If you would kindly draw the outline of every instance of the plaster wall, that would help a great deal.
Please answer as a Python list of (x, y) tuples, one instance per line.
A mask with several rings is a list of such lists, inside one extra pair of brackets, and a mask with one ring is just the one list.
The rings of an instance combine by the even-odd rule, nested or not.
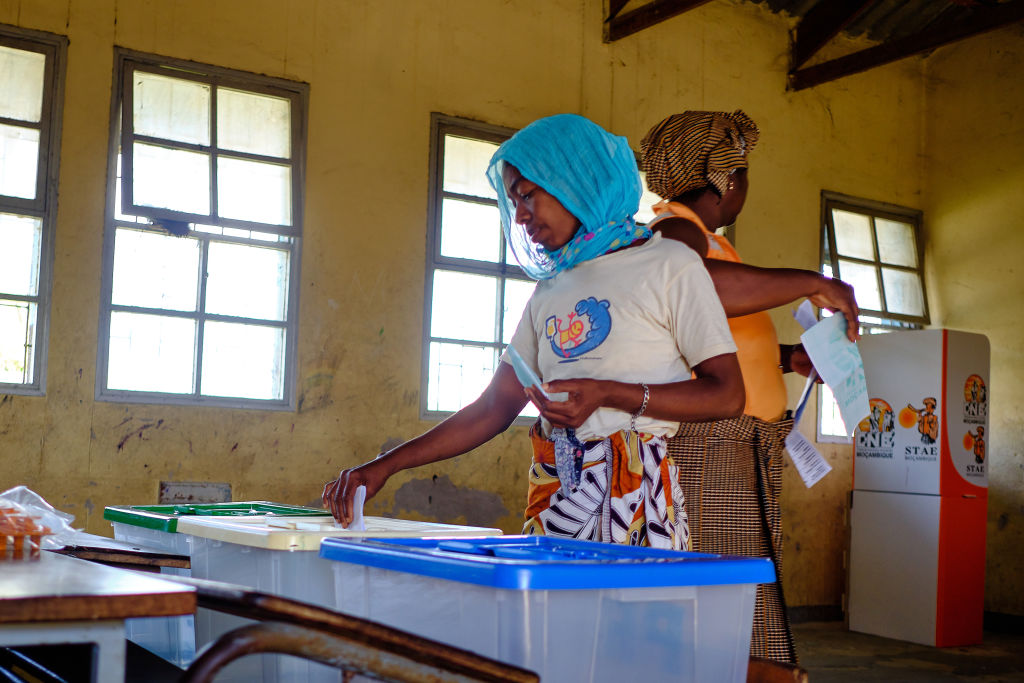
[(935, 325), (986, 334), (991, 346), (991, 400), (988, 450), (989, 490), (986, 569), (986, 610), (1024, 615), (1024, 597), (1019, 578), (1024, 555), (1024, 422), (1021, 411), (1024, 395), (1024, 268), (1020, 262), (1024, 249), (1024, 115), (1024, 26), (1019, 24), (938, 50), (928, 61), (927, 119), (925, 152), (927, 251), (930, 299), (937, 310)]
[[(253, 0), (0, 0), (0, 22), (69, 36), (47, 390), (45, 397), (0, 396), (0, 481), (27, 484), (94, 533), (110, 533), (101, 515), (104, 505), (155, 503), (160, 480), (230, 482), (235, 500), (263, 499), (302, 504), (317, 502), (322, 485), (340, 469), (367, 460), (388, 443), (409, 438), (432, 426), (418, 418), (430, 111), (516, 127), (553, 112), (580, 112), (635, 143), (659, 118), (684, 109), (743, 109), (761, 125), (762, 139), (752, 158), (750, 198), (738, 224), (738, 248), (750, 264), (818, 267), (820, 190), (825, 189), (917, 207), (922, 206), (925, 91), (921, 59), (911, 59), (795, 94), (784, 89), (790, 20), (739, 0), (719, 0), (611, 45), (601, 43), (601, 3), (587, 0), (350, 0), (345, 2)], [(311, 85), (298, 358), (299, 409), (294, 413), (118, 404), (94, 401), (105, 178), (114, 46), (307, 82)], [(525, 428), (516, 427), (471, 454), (397, 475), (368, 506), (368, 513), (502, 527), (508, 534), (520, 530), (529, 454)], [(824, 447), (835, 472), (808, 491), (787, 463), (783, 493), (786, 595), (793, 605), (839, 605), (843, 586), (844, 513), (850, 481), (851, 447)], [(799, 331), (786, 309), (774, 313), (782, 341), (794, 341)]]

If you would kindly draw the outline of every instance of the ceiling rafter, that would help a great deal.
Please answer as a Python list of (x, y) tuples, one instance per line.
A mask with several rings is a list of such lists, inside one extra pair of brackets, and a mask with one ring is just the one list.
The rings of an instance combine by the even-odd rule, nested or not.
[(655, 0), (619, 16), (619, 13), (628, 1), (610, 0), (609, 5), (609, 14), (604, 23), (604, 42), (613, 42), (661, 22), (669, 18), (686, 12), (707, 3), (712, 0)]
[(795, 71), (840, 32), (866, 11), (878, 3), (878, 0), (833, 0), (829, 2), (823, 2), (812, 6), (797, 24), (792, 48), (791, 71)]
[(997, 5), (974, 7), (974, 12), (966, 18), (931, 26), (920, 32), (815, 65), (794, 70), (789, 75), (789, 87), (793, 90), (804, 89), (940, 47), (947, 44), (1024, 20), (1024, 2), (1017, 1)]
[[(802, 90), (940, 47), (947, 44), (1024, 20), (1024, 0), (918, 0), (904, 3), (899, 0), (748, 0), (771, 5), (773, 11), (796, 11), (800, 16), (792, 39), (788, 89)], [(630, 0), (606, 0), (607, 14), (603, 24), (604, 42), (614, 42), (705, 4), (712, 0), (651, 0), (623, 13)], [(810, 66), (804, 65), (844, 29), (861, 33), (866, 25), (868, 35), (881, 35), (881, 42), (875, 46)], [(910, 35), (900, 27), (909, 23), (913, 31)]]

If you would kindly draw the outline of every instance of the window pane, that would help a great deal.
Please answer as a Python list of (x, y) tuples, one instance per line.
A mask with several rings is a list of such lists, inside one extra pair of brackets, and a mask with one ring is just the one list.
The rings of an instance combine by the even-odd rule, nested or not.
[(166, 209), (207, 216), (210, 212), (210, 193), (209, 156), (202, 153), (165, 148), (141, 143), (134, 143), (133, 195), (134, 205)]
[(193, 380), (196, 339), (196, 324), (194, 320), (151, 315), (111, 312), (107, 385), (109, 389), (160, 392), (185, 394), (194, 392)]
[(536, 283), (531, 281), (527, 281), (508, 279), (505, 283), (505, 297), (503, 311), (503, 326), (502, 341), (505, 345), (510, 342), (528, 301), (534, 290)]
[(134, 93), (133, 98), (134, 134), (144, 135), (182, 142), (204, 145), (210, 145), (210, 88), (208, 84), (136, 71), (134, 75)]
[(882, 267), (883, 284), (885, 291), (886, 304), (888, 312), (916, 316), (924, 316), (924, 297), (918, 273), (904, 271)]
[(0, 124), (0, 194), (15, 197), (31, 199), (36, 197), (37, 172), (40, 134), (38, 130)]
[(112, 303), (116, 305), (134, 306), (182, 311), (196, 311), (200, 253), (199, 240), (177, 237), (130, 229), (117, 229), (115, 236), (115, 244), (112, 292)]
[(494, 342), (496, 332), (497, 278), (449, 271), (436, 270), (434, 274), (431, 320), (431, 336), (472, 341)]
[(36, 334), (37, 305), (31, 302), (0, 300), (0, 383), (26, 384), (34, 382), (34, 351), (33, 346)]
[(433, 411), (456, 411), (474, 401), (486, 387), (492, 378), (497, 360), (497, 354), (494, 348), (433, 342), (430, 344), (427, 409)]
[(473, 140), (447, 135), (444, 142), (444, 161), (443, 190), (473, 196), (497, 198), (485, 175), (492, 155), (498, 148), (498, 144), (477, 140)]
[(39, 123), (41, 117), (43, 84), (45, 69), (45, 54), (27, 51), (0, 45), (0, 112), (0, 117)]
[(501, 230), (499, 212), (496, 206), (489, 206), (445, 198), (442, 203), (442, 223), (440, 251), (443, 256), (471, 259), (496, 263), (499, 257), (500, 237)]
[(865, 215), (834, 209), (832, 212), (837, 249), (840, 255), (869, 260), (875, 260), (871, 231), (870, 218)]
[(881, 261), (886, 263), (911, 267), (918, 267), (913, 225), (907, 223), (892, 221), (876, 217), (875, 222), (880, 257)]
[(821, 408), (820, 412), (821, 418), (819, 427), (821, 435), (836, 437), (849, 437), (849, 434), (842, 419), (841, 412), (832, 392), (826, 384), (819, 384), (819, 399)]
[(283, 399), (284, 360), (285, 338), (283, 329), (262, 326), (215, 322), (206, 322), (204, 330), (204, 349), (201, 391), (203, 395), (257, 399)]
[(290, 101), (283, 98), (222, 88), (217, 89), (217, 144), (218, 148), (284, 158), (290, 157), (291, 137)]
[(839, 260), (839, 278), (854, 287), (858, 307), (875, 310), (881, 310), (881, 302), (875, 267)]
[(4, 213), (0, 213), (0, 293), (34, 296), (38, 294), (38, 288), (42, 227), (41, 219)]
[(218, 212), (221, 217), (280, 225), (290, 225), (292, 217), (291, 210), (291, 169), (287, 166), (242, 160), (224, 157), (218, 157)]
[(208, 313), (284, 321), (288, 294), (289, 257), (287, 252), (278, 249), (212, 242), (209, 247), (206, 309)]

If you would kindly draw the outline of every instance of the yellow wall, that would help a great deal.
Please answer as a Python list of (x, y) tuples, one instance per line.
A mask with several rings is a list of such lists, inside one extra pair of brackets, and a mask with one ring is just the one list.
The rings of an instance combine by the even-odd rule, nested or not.
[[(94, 533), (110, 533), (101, 515), (104, 505), (155, 503), (159, 480), (231, 482), (235, 498), (311, 503), (334, 472), (374, 456), (385, 442), (408, 438), (431, 426), (418, 418), (425, 241), (429, 114), (434, 111), (515, 127), (556, 112), (579, 112), (637, 143), (647, 128), (665, 115), (685, 109), (743, 109), (761, 124), (762, 140), (752, 160), (750, 199), (738, 226), (738, 248), (750, 263), (817, 268), (820, 190), (824, 189), (921, 208), (926, 101), (922, 59), (911, 59), (799, 93), (784, 90), (790, 21), (738, 0), (719, 0), (609, 46), (601, 43), (601, 2), (573, 0), (118, 0), (7, 0), (0, 3), (0, 22), (69, 35), (47, 397), (8, 396), (0, 402), (0, 454), (4, 483), (26, 483)], [(97, 321), (113, 46), (309, 82), (311, 86), (299, 345), (299, 411), (293, 414), (94, 402)], [(399, 475), (370, 503), (368, 512), (519, 529), (529, 451), (523, 428), (515, 428), (473, 454)], [(828, 447), (834, 473), (808, 491), (787, 464), (784, 489), (787, 595), (794, 605), (839, 605), (843, 587), (844, 514), (850, 479), (851, 447)], [(784, 341), (794, 341), (798, 331), (787, 310), (774, 315)]]
[(928, 62), (928, 101), (925, 217), (928, 225), (929, 295), (938, 312), (936, 325), (984, 333), (991, 343), (991, 406), (988, 448), (989, 492), (986, 593), (986, 609), (1024, 615), (1024, 593), (1021, 589), (1020, 569), (1024, 560), (1024, 425), (1021, 415), (1024, 393), (1024, 237), (1024, 48), (1024, 25), (1020, 24), (940, 50)]

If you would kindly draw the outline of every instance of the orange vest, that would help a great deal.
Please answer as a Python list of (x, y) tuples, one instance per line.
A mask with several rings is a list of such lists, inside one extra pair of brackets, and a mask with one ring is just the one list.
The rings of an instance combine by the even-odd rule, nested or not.
[[(746, 403), (744, 413), (767, 421), (777, 421), (786, 410), (788, 397), (781, 370), (779, 345), (775, 328), (767, 311), (727, 319), (737, 348), (737, 355), (743, 377), (746, 395)], [(725, 237), (709, 231), (696, 213), (681, 203), (663, 201), (652, 207), (658, 216), (669, 214), (685, 218), (695, 223), (708, 237), (708, 258), (741, 263), (738, 253)]]

